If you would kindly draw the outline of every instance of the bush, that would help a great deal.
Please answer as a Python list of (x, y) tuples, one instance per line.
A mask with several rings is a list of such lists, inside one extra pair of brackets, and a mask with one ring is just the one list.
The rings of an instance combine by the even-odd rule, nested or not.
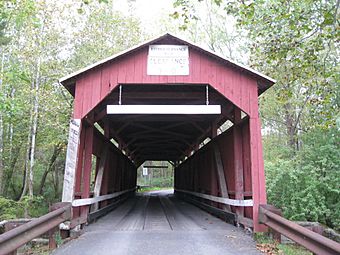
[(0, 221), (5, 220), (20, 218), (23, 214), (23, 209), (21, 205), (17, 202), (13, 200), (5, 198), (0, 196)]
[(19, 202), (6, 198), (0, 196), (0, 221), (13, 219), (30, 217), (35, 218), (47, 213), (48, 211), (48, 205), (43, 197), (36, 197), (30, 198), (27, 196), (20, 201)]
[(331, 130), (324, 132), (318, 130), (313, 132), (309, 132), (308, 136), (304, 137), (304, 146), (296, 155), (293, 159), (281, 159), (274, 161), (269, 161), (265, 162), (267, 185), (268, 202), (282, 209), (285, 217), (294, 220), (318, 221), (340, 231), (340, 151), (338, 139), (339, 135), (339, 130)]

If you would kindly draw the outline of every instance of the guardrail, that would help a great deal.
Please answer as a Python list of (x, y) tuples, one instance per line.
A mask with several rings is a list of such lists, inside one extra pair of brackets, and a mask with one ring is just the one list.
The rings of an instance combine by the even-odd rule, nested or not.
[[(29, 222), (8, 231), (0, 235), (0, 255), (7, 254), (14, 251), (18, 248), (37, 237), (49, 231), (50, 241), (49, 245), (51, 249), (56, 247), (55, 241), (53, 235), (60, 223), (71, 220), (72, 216), (72, 207), (88, 206), (100, 202), (123, 196), (133, 192), (137, 189), (133, 188), (131, 189), (125, 190), (113, 193), (92, 198), (80, 199), (75, 200), (72, 202), (63, 202), (54, 204), (50, 209), (50, 212), (38, 218), (33, 219)], [(84, 220), (92, 221), (105, 214), (119, 205), (124, 199), (115, 202), (97, 210), (90, 212), (87, 219)]]
[(340, 244), (321, 235), (299, 225), (293, 222), (288, 220), (273, 212), (273, 207), (268, 205), (260, 205), (259, 210), (259, 218), (260, 222), (266, 225), (275, 231), (278, 232), (294, 241), (295, 242), (303, 246), (315, 254), (326, 255), (340, 254)]
[(57, 206), (58, 208), (44, 215), (25, 224), (15, 228), (1, 235), (0, 236), (0, 254), (7, 254), (13, 251), (35, 238), (47, 232), (56, 227), (61, 223), (71, 218), (71, 211), (72, 207), (71, 203), (58, 203)]

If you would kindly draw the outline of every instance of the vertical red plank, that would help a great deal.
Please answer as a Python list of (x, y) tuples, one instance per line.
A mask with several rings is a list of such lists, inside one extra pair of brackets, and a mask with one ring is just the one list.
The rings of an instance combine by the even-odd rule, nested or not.
[(231, 80), (231, 92), (232, 96), (231, 100), (237, 107), (241, 108), (239, 102), (240, 102), (239, 93), (239, 85), (240, 87), (239, 80), (239, 74), (234, 72), (233, 70), (230, 70)]
[(219, 64), (216, 67), (216, 82), (215, 86), (218, 90), (219, 91), (224, 91), (224, 83), (223, 85), (224, 81), (223, 72), (224, 67)]
[(91, 110), (100, 102), (101, 96), (101, 91), (102, 71), (101, 69), (97, 69), (97, 70), (93, 72), (92, 81), (92, 93), (91, 106), (89, 110)]
[(265, 226), (258, 223), (258, 215), (259, 205), (266, 203), (266, 195), (264, 175), (263, 162), (263, 158), (259, 159), (262, 154), (261, 131), (259, 123), (258, 103), (257, 92), (257, 89), (252, 91), (251, 106), (251, 115), (249, 121), (250, 143), (250, 154), (252, 182), (252, 189), (254, 205), (253, 208), (253, 215), (254, 231), (257, 232), (265, 231), (266, 230)]
[(93, 73), (90, 72), (84, 76), (84, 84), (83, 88), (84, 88), (83, 102), (82, 117), (86, 116), (86, 115), (92, 108), (92, 95), (93, 91), (92, 86), (93, 77)]
[[(244, 175), (243, 173), (244, 179), (244, 191), (249, 194), (250, 193), (251, 195), (252, 191), (252, 181), (251, 177), (250, 160), (250, 146), (249, 125), (249, 119), (247, 122), (243, 122), (242, 127), (242, 133), (243, 141), (242, 145), (243, 153), (243, 159)], [(248, 218), (252, 218), (252, 208), (250, 207), (246, 207), (245, 210), (245, 216)]]
[(143, 75), (143, 61), (146, 61), (143, 57), (142, 51), (141, 53), (140, 51), (136, 53), (134, 63), (134, 83), (141, 83)]
[[(74, 191), (75, 191), (75, 199), (76, 199), (81, 197), (78, 195), (81, 191), (82, 176), (83, 170), (84, 153), (85, 137), (85, 129), (83, 123), (81, 125), (80, 135), (79, 148), (77, 157), (76, 176)], [(79, 217), (80, 215), (80, 210), (77, 206), (76, 208), (73, 208), (73, 213), (72, 217), (75, 218)]]
[(216, 84), (211, 84), (209, 79), (212, 71), (212, 62), (207, 59), (203, 57), (201, 57), (201, 61), (200, 63), (201, 65), (200, 70), (201, 68), (200, 82), (203, 84), (209, 84), (209, 83), (213, 86)]
[(149, 76), (147, 74), (147, 62), (148, 50), (143, 50), (141, 54), (141, 58), (140, 62), (142, 67), (142, 79), (140, 83), (147, 83), (150, 81), (148, 80)]
[(101, 89), (100, 98), (101, 100), (105, 98), (103, 97), (106, 97), (110, 91), (110, 73), (111, 67), (110, 65), (106, 65), (102, 70), (101, 83)]
[(259, 117), (257, 120), (258, 132), (259, 134), (257, 143), (258, 145), (258, 152), (259, 170), (259, 174), (260, 194), (260, 202), (261, 204), (265, 204), (267, 203), (266, 188), (266, 183), (264, 166), (263, 149), (262, 143), (261, 128), (261, 121)]
[(235, 190), (235, 181), (234, 172), (233, 170), (234, 168), (233, 153), (234, 155), (233, 146), (232, 132), (228, 132), (220, 136), (216, 141), (219, 145), (223, 162), (224, 171), (226, 178), (227, 185), (228, 191)]
[(116, 62), (114, 62), (110, 67), (110, 83), (109, 81), (110, 86), (110, 90), (112, 90), (117, 86), (118, 82), (118, 72), (119, 64)]
[(224, 91), (224, 96), (232, 102), (232, 100), (231, 100), (233, 95), (232, 94), (232, 83), (231, 74), (230, 70), (226, 69), (224, 69), (223, 72)]
[[(109, 162), (112, 157), (111, 156), (110, 146), (107, 147), (108, 151), (108, 154), (104, 168), (103, 181), (101, 189), (101, 194), (103, 195), (108, 194), (108, 186), (110, 178), (109, 172), (110, 168), (110, 162)], [(109, 139), (110, 134), (109, 129), (110, 128), (109, 125), (108, 121), (105, 121), (104, 124), (104, 136)], [(103, 207), (107, 205), (107, 201), (103, 201), (102, 203), (102, 207)], [(103, 146), (104, 148), (104, 143), (107, 143), (107, 141), (105, 141), (103, 142)]]
[(257, 84), (253, 84), (253, 82), (247, 78), (242, 75), (241, 78), (241, 85), (242, 83), (241, 90), (241, 98), (242, 110), (249, 115), (250, 110), (249, 109), (250, 102), (249, 94), (249, 90), (252, 88), (250, 87), (255, 85)]
[(76, 81), (75, 90), (75, 95), (73, 111), (73, 118), (76, 119), (81, 119), (82, 117), (83, 104), (84, 98), (83, 99), (84, 93), (84, 87), (85, 83), (83, 78), (80, 78), (80, 79)]
[(135, 68), (135, 56), (133, 55), (131, 55), (127, 57), (124, 64), (126, 67), (126, 74), (125, 83), (133, 83), (135, 79), (134, 80)]
[[(243, 167), (243, 162), (242, 151), (243, 153), (242, 144), (242, 130), (239, 124), (241, 120), (241, 110), (237, 108), (235, 108), (234, 113), (234, 120), (233, 135), (234, 153), (234, 157), (233, 161), (234, 161), (235, 183), (235, 199), (242, 200), (244, 200), (244, 188)], [(244, 207), (236, 207), (236, 214), (239, 216), (244, 216)]]
[(191, 50), (190, 54), (191, 58), (190, 67), (189, 71), (191, 72), (191, 82), (194, 83), (200, 83), (200, 77), (201, 69), (200, 56), (196, 51), (192, 50)]
[(125, 83), (126, 81), (127, 71), (128, 73), (127, 67), (127, 63), (128, 63), (127, 59), (124, 58), (119, 61), (118, 70), (118, 84)]
[[(93, 136), (93, 126), (89, 126), (85, 128), (85, 145), (84, 158), (83, 177), (82, 194), (82, 198), (88, 198), (90, 194), (90, 181), (91, 177), (92, 159)], [(81, 216), (87, 219), (87, 215), (89, 210), (89, 206), (83, 206), (81, 209)]]

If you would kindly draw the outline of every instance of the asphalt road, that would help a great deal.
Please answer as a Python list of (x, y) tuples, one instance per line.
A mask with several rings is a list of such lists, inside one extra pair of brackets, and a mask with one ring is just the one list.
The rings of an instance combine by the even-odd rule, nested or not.
[(142, 194), (128, 200), (118, 208), (96, 222), (86, 227), (85, 232), (78, 238), (65, 244), (52, 253), (55, 255), (89, 255), (98, 254), (137, 255), (164, 254), (168, 255), (173, 254), (179, 255), (218, 254), (228, 255), (231, 254), (260, 254), (255, 247), (255, 243), (250, 236), (245, 233), (244, 230), (237, 228), (218, 219), (192, 205), (177, 199), (172, 195), (171, 191), (159, 191)]

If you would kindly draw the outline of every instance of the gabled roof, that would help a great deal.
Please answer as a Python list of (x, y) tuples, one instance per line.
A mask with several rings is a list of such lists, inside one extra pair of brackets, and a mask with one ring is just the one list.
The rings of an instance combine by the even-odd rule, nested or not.
[(248, 74), (252, 76), (258, 80), (258, 84), (260, 93), (264, 92), (267, 89), (273, 85), (277, 81), (251, 68), (223, 56), (203, 47), (199, 46), (196, 44), (180, 38), (169, 33), (163, 35), (152, 39), (135, 46), (119, 53), (111, 56), (72, 73), (60, 79), (59, 78), (59, 82), (66, 87), (73, 96), (74, 94), (74, 88), (76, 80), (80, 75), (100, 66), (115, 60), (119, 58), (132, 53), (138, 50), (153, 44), (166, 40), (173, 40), (188, 46), (208, 56), (219, 60), (223, 62), (226, 66), (230, 66)]

